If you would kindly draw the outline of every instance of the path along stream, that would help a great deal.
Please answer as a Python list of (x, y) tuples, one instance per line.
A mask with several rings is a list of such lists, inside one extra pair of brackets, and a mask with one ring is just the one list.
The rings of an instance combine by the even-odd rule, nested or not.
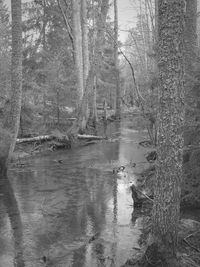
[[(43, 266), (62, 267), (72, 266), (76, 267), (120, 266), (137, 251), (138, 246), (137, 242), (141, 232), (141, 218), (132, 221), (133, 203), (129, 186), (134, 174), (129, 173), (120, 175), (112, 172), (114, 168), (134, 162), (138, 164), (144, 161), (144, 149), (138, 146), (138, 142), (144, 139), (145, 133), (132, 130), (124, 124), (114, 130), (120, 132), (120, 138), (115, 141), (104, 141), (92, 145), (69, 150), (53, 152), (46, 156), (39, 156), (26, 160), (23, 168), (9, 170), (10, 185), (7, 181), (1, 182), (0, 203), (0, 267), (24, 266), (29, 267), (39, 267)], [(63, 163), (58, 163), (58, 159)]]

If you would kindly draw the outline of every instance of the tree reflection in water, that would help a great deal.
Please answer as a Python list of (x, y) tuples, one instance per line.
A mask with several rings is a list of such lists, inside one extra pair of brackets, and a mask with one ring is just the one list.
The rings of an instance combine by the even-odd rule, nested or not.
[(23, 238), (22, 225), (19, 208), (18, 207), (17, 201), (14, 194), (12, 187), (7, 176), (7, 172), (6, 168), (1, 166), (0, 187), (0, 194), (1, 198), (0, 199), (5, 207), (10, 223), (12, 230), (13, 237), (14, 243), (14, 266), (17, 267), (23, 267), (25, 266), (23, 256)]

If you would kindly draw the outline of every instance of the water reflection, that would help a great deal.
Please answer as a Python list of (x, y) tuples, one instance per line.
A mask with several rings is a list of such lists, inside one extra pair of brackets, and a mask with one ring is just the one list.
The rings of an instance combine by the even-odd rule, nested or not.
[[(10, 255), (6, 254), (5, 256), (6, 252), (5, 250), (3, 255), (1, 249), (1, 261), (0, 259), (1, 264), (4, 263), (3, 267), (9, 266), (9, 267), (13, 264), (17, 267), (24, 267), (23, 250), (23, 239), (22, 224), (19, 210), (17, 202), (11, 185), (7, 177), (7, 173), (5, 169), (1, 175), (0, 180), (0, 198), (1, 206), (3, 203), (2, 209), (4, 206), (5, 210), (5, 213), (1, 211), (1, 220), (6, 218), (5, 217), (7, 212), (12, 232), (14, 248), (14, 261), (12, 264), (12, 258), (10, 258)], [(6, 231), (6, 225), (4, 224), (5, 225), (1, 225), (1, 236), (4, 236), (4, 232), (2, 230)]]
[[(120, 142), (104, 142), (70, 151), (58, 152), (53, 153), (46, 157), (39, 157), (26, 162), (26, 167), (21, 171), (17, 170), (10, 171), (9, 176), (12, 182), (16, 197), (19, 204), (18, 215), (21, 213), (23, 223), (23, 227), (18, 233), (23, 230), (25, 248), (24, 255), (26, 266), (44, 266), (44, 262), (40, 261), (45, 257), (47, 266), (71, 266), (75, 267), (118, 266), (122, 265), (133, 252), (133, 247), (137, 245), (138, 238), (140, 234), (138, 227), (131, 223), (132, 203), (131, 193), (129, 190), (129, 183), (133, 177), (131, 171), (127, 177), (112, 173), (114, 167), (126, 164), (130, 161), (138, 162), (143, 161), (143, 154), (136, 144), (142, 138), (141, 134), (133, 131), (123, 130), (122, 137)], [(58, 164), (57, 159), (61, 159), (64, 164)], [(113, 131), (119, 131), (118, 127)], [(0, 223), (0, 228), (4, 228)], [(107, 134), (111, 131), (108, 129)]]

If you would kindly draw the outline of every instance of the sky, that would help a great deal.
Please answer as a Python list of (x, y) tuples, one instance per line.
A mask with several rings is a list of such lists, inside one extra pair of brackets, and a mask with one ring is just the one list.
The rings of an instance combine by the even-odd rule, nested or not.
[(135, 25), (136, 11), (137, 13), (137, 11), (133, 4), (134, 0), (118, 0), (118, 10), (119, 36), (120, 40), (123, 42), (125, 41), (128, 34), (127, 31), (128, 30)]
[[(119, 29), (119, 37), (120, 41), (124, 42), (126, 40), (127, 34), (128, 36), (127, 30), (134, 26), (134, 24), (136, 16), (136, 8), (133, 3), (136, 2), (133, 0), (118, 0), (118, 11)], [(11, 0), (5, 0), (5, 2), (10, 8), (10, 4)], [(22, 0), (22, 2), (25, 2), (30, 1), (32, 0)], [(109, 11), (112, 12), (112, 11), (113, 10)], [(111, 16), (112, 18), (112, 13)]]

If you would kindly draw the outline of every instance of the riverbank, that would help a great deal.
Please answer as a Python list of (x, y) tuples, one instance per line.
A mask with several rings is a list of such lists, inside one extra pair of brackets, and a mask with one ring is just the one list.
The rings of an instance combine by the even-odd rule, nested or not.
[(172, 255), (169, 255), (167, 251), (163, 251), (152, 243), (151, 234), (146, 232), (145, 239), (143, 234), (140, 238), (141, 246), (140, 251), (136, 254), (123, 265), (120, 267), (153, 267), (151, 266), (160, 267), (160, 266), (167, 267), (196, 267), (200, 266), (200, 246), (199, 242), (200, 238), (200, 222), (194, 220), (188, 219), (181, 219), (179, 226), (179, 242), (176, 254), (176, 256)]
[[(132, 217), (133, 205), (130, 188), (130, 183), (133, 178), (131, 165), (128, 174), (124, 178), (124, 173), (112, 172), (120, 166), (129, 165), (133, 162), (139, 167), (144, 160), (144, 149), (138, 146), (139, 142), (144, 139), (146, 133), (130, 129), (127, 123), (121, 121), (120, 125), (113, 123), (107, 129), (107, 135), (115, 133), (113, 139), (103, 140), (91, 146), (73, 147), (69, 150), (63, 150), (51, 152), (44, 156), (40, 153), (33, 157), (26, 158), (21, 168), (9, 168), (9, 178), (20, 209), (19, 215), (22, 221), (21, 228), (12, 229), (15, 233), (15, 239), (19, 238), (24, 240), (23, 253), (26, 265), (41, 267), (45, 265), (44, 259), (49, 266), (75, 266), (92, 267), (113, 265), (119, 267), (139, 248), (138, 242), (141, 232), (141, 217), (134, 221)], [(8, 234), (2, 236), (4, 247), (8, 248), (0, 256), (0, 262), (9, 262), (13, 259), (8, 255), (14, 255), (13, 246)], [(9, 233), (9, 220), (1, 228), (2, 232)], [(6, 213), (0, 210), (1, 218), (6, 217)]]
[[(128, 116), (122, 120), (113, 122), (108, 124), (105, 133), (106, 139), (86, 145), (86, 142), (80, 143), (70, 149), (49, 150), (47, 141), (41, 144), (41, 151), (16, 161), (9, 167), (9, 177), (20, 206), (22, 215), (24, 237), (26, 242), (30, 242), (30, 235), (26, 236), (27, 230), (37, 241), (36, 248), (41, 247), (40, 251), (34, 250), (31, 246), (27, 246), (28, 251), (25, 257), (27, 261), (33, 264), (32, 258), (28, 256), (31, 252), (34, 256), (34, 266), (44, 266), (43, 257), (49, 263), (65, 267), (67, 263), (87, 267), (95, 267), (104, 264), (104, 266), (123, 266), (126, 261), (127, 266), (144, 266), (139, 264), (147, 249), (151, 208), (147, 202), (142, 208), (134, 208), (130, 187), (132, 184), (140, 186), (141, 199), (145, 200), (150, 193), (147, 189), (151, 186), (155, 168), (154, 163), (155, 157), (149, 157), (150, 153), (153, 149), (150, 143), (146, 140), (148, 134), (136, 124), (141, 118)], [(194, 232), (183, 230), (187, 234), (186, 241), (191, 245)], [(22, 152), (33, 148), (32, 143), (20, 148)], [(100, 126), (98, 135), (103, 135), (104, 129)], [(187, 218), (195, 217), (195, 213), (191, 213)], [(17, 162), (17, 168), (14, 167)], [(46, 149), (42, 150), (46, 145)]]
[[(139, 114), (134, 115), (129, 112), (125, 112), (122, 116), (121, 120), (116, 120), (113, 115), (108, 117), (106, 121), (102, 118), (97, 122), (96, 127), (90, 126), (87, 128), (85, 133), (84, 138), (77, 138), (72, 140), (66, 135), (68, 130), (58, 127), (48, 131), (44, 134), (37, 137), (33, 136), (24, 138), (24, 142), (17, 142), (11, 161), (15, 162), (19, 161), (19, 166), (22, 159), (29, 157), (33, 157), (36, 155), (40, 154), (44, 155), (52, 152), (58, 150), (62, 150), (85, 146), (92, 145), (104, 139), (110, 139), (110, 141), (114, 140), (116, 141), (120, 134), (118, 129), (119, 127), (120, 121), (127, 120), (129, 128), (140, 129), (144, 129), (146, 123), (142, 121)], [(23, 139), (20, 138), (19, 141)], [(29, 140), (32, 139), (32, 141)]]

